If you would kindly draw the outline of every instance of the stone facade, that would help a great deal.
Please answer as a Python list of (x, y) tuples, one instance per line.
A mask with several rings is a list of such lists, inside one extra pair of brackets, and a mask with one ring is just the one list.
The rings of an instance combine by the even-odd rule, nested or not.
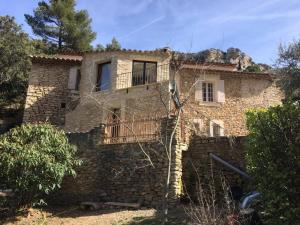
[[(246, 120), (245, 114), (247, 110), (255, 108), (265, 108), (274, 105), (281, 104), (281, 99), (284, 97), (282, 93), (271, 78), (266, 75), (258, 75), (247, 73), (223, 71), (211, 71), (199, 72), (196, 70), (189, 69), (180, 71), (179, 78), (181, 79), (179, 81), (182, 98), (190, 94), (189, 100), (184, 109), (185, 117), (189, 118), (190, 122), (201, 121), (201, 135), (210, 136), (210, 127), (211, 121), (221, 121), (225, 136), (231, 135), (236, 136), (243, 136), (247, 135)], [(213, 83), (215, 89), (213, 95), (217, 97), (218, 93), (215, 87), (218, 81), (224, 81), (223, 99), (219, 102), (217, 99), (212, 102), (204, 102), (196, 99), (195, 94), (196, 88), (190, 89), (197, 79), (200, 84), (204, 82), (209, 82)], [(200, 98), (202, 98), (202, 93), (200, 93)]]
[(71, 103), (70, 92), (68, 89), (68, 82), (69, 78), (70, 68), (79, 66), (77, 62), (68, 62), (56, 60), (45, 60), (39, 61), (33, 60), (29, 81), (23, 119), (23, 122), (43, 122), (47, 121), (51, 123), (62, 127), (65, 123), (65, 116), (67, 109)]
[[(283, 96), (279, 89), (275, 85), (270, 74), (263, 74), (236, 72), (234, 66), (218, 64), (213, 66), (207, 65), (185, 64), (178, 71), (170, 64), (171, 54), (167, 51), (122, 51), (84, 53), (81, 59), (58, 57), (54, 59), (41, 58), (34, 60), (31, 72), (23, 122), (43, 122), (48, 121), (61, 127), (69, 133), (70, 142), (76, 145), (78, 149), (78, 156), (84, 160), (84, 165), (77, 169), (78, 176), (74, 179), (69, 177), (64, 182), (63, 189), (57, 193), (60, 202), (74, 202), (92, 200), (135, 202), (142, 201), (145, 206), (159, 206), (162, 199), (167, 171), (167, 160), (164, 147), (160, 141), (153, 141), (112, 144), (103, 144), (108, 115), (116, 109), (120, 110), (119, 120), (132, 120), (157, 115), (161, 117), (165, 116), (167, 111), (174, 109), (174, 104), (171, 95), (173, 77), (177, 86), (177, 91), (180, 99), (186, 98), (187, 102), (183, 109), (183, 118), (180, 122), (172, 148), (172, 158), (170, 196), (171, 201), (176, 202), (183, 193), (183, 184), (190, 192), (194, 191), (194, 171), (191, 165), (191, 159), (201, 173), (207, 175), (209, 163), (208, 152), (214, 152), (225, 159), (244, 168), (243, 155), (243, 145), (239, 138), (233, 143), (224, 137), (208, 137), (214, 135), (213, 124), (217, 123), (221, 128), (219, 135), (224, 136), (247, 136), (245, 112), (252, 108), (263, 108), (281, 103)], [(153, 62), (157, 62), (157, 82), (136, 86), (132, 86), (132, 72), (133, 60)], [(110, 85), (109, 90), (95, 91), (98, 63), (111, 62)], [(74, 68), (80, 68), (81, 76), (79, 90), (70, 89), (70, 79), (73, 75)], [(203, 101), (204, 91), (203, 84), (211, 84), (212, 101)], [(161, 124), (161, 138), (172, 129), (173, 122)], [(152, 167), (141, 150), (141, 145), (150, 156), (154, 166)]]
[[(82, 76), (80, 86), (80, 103), (75, 110), (66, 114), (66, 119), (65, 130), (70, 131), (87, 131), (100, 124), (105, 122), (109, 113), (114, 109), (120, 109), (122, 120), (148, 116), (151, 115), (160, 114), (164, 109), (163, 104), (158, 102), (162, 101), (168, 105), (168, 96), (169, 65), (170, 55), (163, 52), (148, 53), (109, 52), (100, 52), (98, 53), (87, 53), (84, 57), (82, 62), (81, 71)], [(133, 60), (140, 61), (157, 62), (157, 83), (148, 84), (131, 87), (132, 73), (132, 68)], [(97, 64), (107, 62), (111, 62), (111, 89), (97, 92), (94, 91), (97, 77)]]
[[(248, 109), (279, 104), (283, 96), (268, 74), (261, 74), (236, 72), (233, 66), (225, 64), (222, 70), (222, 64), (201, 66), (186, 65), (178, 71), (169, 66), (171, 55), (168, 51), (157, 50), (148, 52), (131, 51), (93, 52), (84, 54), (81, 61), (51, 60), (33, 61), (24, 115), (24, 122), (30, 122), (49, 121), (64, 128), (67, 132), (86, 132), (102, 123), (106, 123), (108, 115), (115, 109), (120, 109), (120, 120), (129, 120), (157, 115), (165, 115), (167, 110), (172, 109), (172, 101), (170, 100), (169, 81), (174, 75), (181, 97), (190, 94), (188, 103), (184, 108), (184, 113), (191, 124), (196, 120), (201, 120), (202, 134), (210, 136), (210, 125), (212, 121), (220, 121), (224, 127), (224, 135), (246, 135), (245, 113)], [(145, 85), (131, 86), (133, 60), (140, 61), (157, 62), (157, 82)], [(204, 82), (211, 82), (217, 84), (220, 80), (223, 81), (223, 92), (224, 98), (222, 102), (215, 101), (208, 103), (195, 100), (195, 87), (190, 90), (197, 78)], [(95, 85), (97, 78), (97, 64), (111, 62), (111, 86), (109, 90), (101, 91), (95, 91)], [(69, 91), (68, 86), (70, 70), (76, 66), (81, 69), (81, 76), (79, 91)], [(221, 91), (214, 87), (214, 97)]]

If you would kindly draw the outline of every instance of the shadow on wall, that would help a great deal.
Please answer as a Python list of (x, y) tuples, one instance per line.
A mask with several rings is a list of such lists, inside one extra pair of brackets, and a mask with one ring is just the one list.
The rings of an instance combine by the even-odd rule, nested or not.
[(199, 181), (206, 183), (212, 173), (216, 179), (220, 179), (222, 175), (226, 180), (229, 186), (244, 186), (244, 180), (237, 174), (225, 167), (221, 164), (215, 161), (210, 158), (209, 153), (213, 153), (217, 155), (234, 166), (241, 169), (245, 168), (245, 160), (244, 145), (246, 137), (221, 137), (217, 138), (211, 137), (208, 138), (195, 135), (191, 139), (188, 151), (184, 151), (182, 160), (183, 166), (183, 172), (182, 179), (185, 191), (185, 194), (192, 198), (192, 200), (197, 200), (197, 184)]

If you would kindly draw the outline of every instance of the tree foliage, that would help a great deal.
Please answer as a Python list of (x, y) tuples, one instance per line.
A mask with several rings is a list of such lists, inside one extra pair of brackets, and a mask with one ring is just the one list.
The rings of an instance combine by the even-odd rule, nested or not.
[(252, 65), (247, 67), (244, 71), (247, 72), (256, 72), (257, 73), (262, 72), (260, 66), (256, 64), (254, 64)]
[(279, 82), (286, 95), (286, 98), (291, 100), (300, 100), (300, 40), (293, 42), (286, 46), (282, 45), (279, 46), (279, 56), (277, 60), (277, 66), (278, 72), (282, 77)]
[(83, 10), (75, 11), (75, 0), (50, 0), (49, 3), (42, 1), (38, 3), (38, 7), (34, 11), (33, 16), (25, 14), (25, 18), (27, 22), (32, 28), (33, 32), (47, 42), (55, 46), (59, 50), (68, 50), (83, 51), (92, 49), (91, 43), (95, 38), (96, 34), (92, 31), (91, 26), (91, 19), (90, 19), (87, 11)]
[(11, 104), (23, 102), (25, 98), (28, 77), (28, 73), (30, 69), (30, 61), (29, 56), (31, 49), (30, 41), (27, 34), (22, 31), (21, 27), (15, 21), (13, 17), (7, 16), (0, 16), (0, 73), (0, 107), (10, 106)]
[(42, 196), (49, 193), (59, 187), (65, 175), (75, 175), (74, 167), (80, 164), (80, 161), (75, 159), (75, 150), (73, 146), (69, 144), (64, 131), (57, 129), (49, 124), (28, 124), (12, 129), (7, 133), (0, 137), (0, 173), (1, 183), (5, 188), (9, 188), (14, 190), (18, 206), (29, 206), (33, 203), (41, 199)]
[(300, 179), (299, 175), (300, 171), (300, 107), (299, 103), (287, 103), (281, 106), (272, 107), (266, 110), (256, 110), (247, 112), (247, 125), (250, 132), (248, 137), (247, 158), (248, 167), (256, 181), (258, 190), (262, 193), (263, 198), (262, 202), (265, 210), (269, 216), (270, 224), (281, 224), (285, 225), (300, 224), (300, 207), (299, 203), (300, 199), (299, 191), (300, 183)]
[(95, 50), (102, 51), (106, 50), (109, 51), (119, 50), (121, 49), (121, 45), (114, 36), (111, 41), (111, 43), (107, 44), (105, 48), (102, 44), (97, 44), (95, 48)]
[(107, 44), (106, 46), (106, 50), (111, 50), (109, 51), (115, 50), (119, 50), (121, 49), (121, 45), (120, 44), (115, 37), (113, 37), (111, 43)]

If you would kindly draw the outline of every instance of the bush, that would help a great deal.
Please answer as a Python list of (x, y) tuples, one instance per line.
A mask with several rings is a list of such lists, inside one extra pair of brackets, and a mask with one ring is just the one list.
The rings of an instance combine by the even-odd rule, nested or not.
[(75, 176), (74, 166), (81, 164), (79, 160), (75, 159), (75, 150), (74, 146), (70, 145), (64, 131), (60, 130), (49, 124), (27, 124), (13, 129), (0, 137), (0, 177), (3, 188), (8, 188), (13, 189), (16, 197), (16, 207), (21, 207), (30, 206), (34, 203), (40, 201), (43, 195), (47, 194), (59, 187), (65, 175), (71, 175)]
[(257, 73), (262, 72), (260, 66), (255, 64), (253, 65), (248, 66), (245, 70), (245, 72), (256, 72)]
[(299, 193), (300, 181), (300, 107), (299, 103), (287, 103), (281, 106), (271, 107), (266, 110), (256, 110), (247, 112), (247, 125), (250, 132), (248, 137), (247, 156), (247, 160), (248, 168), (254, 177), (257, 184), (257, 189), (262, 193), (263, 199), (262, 203), (270, 224), (300, 224), (299, 216), (300, 214), (300, 197)]

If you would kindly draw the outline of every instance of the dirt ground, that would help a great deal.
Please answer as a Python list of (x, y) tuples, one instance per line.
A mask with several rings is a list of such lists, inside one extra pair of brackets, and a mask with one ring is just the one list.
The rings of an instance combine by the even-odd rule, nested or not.
[[(31, 209), (28, 216), (20, 216), (8, 219), (0, 224), (7, 225), (82, 225), (143, 225), (157, 225), (161, 224), (161, 217), (157, 211), (153, 209), (129, 210), (122, 210), (120, 209), (116, 210), (112, 209), (108, 210), (96, 210), (94, 211), (82, 210), (77, 207), (72, 207), (68, 208), (64, 208), (46, 209), (41, 210), (37, 209)], [(170, 219), (168, 224), (173, 225), (182, 225), (188, 224), (184, 213), (182, 209), (170, 210)]]

